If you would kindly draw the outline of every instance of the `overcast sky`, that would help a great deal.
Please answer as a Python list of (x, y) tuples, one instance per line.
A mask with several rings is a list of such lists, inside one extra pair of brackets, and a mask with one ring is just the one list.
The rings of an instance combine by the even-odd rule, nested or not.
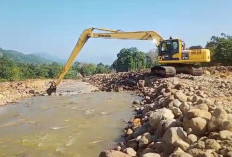
[[(10, 0), (0, 0), (0, 46), (4, 49), (11, 49), (26, 53), (32, 53), (45, 52), (63, 58), (68, 58), (80, 35), (83, 30), (90, 27), (99, 27), (113, 29), (119, 29), (125, 31), (136, 31), (153, 30), (159, 32), (165, 38), (173, 37), (174, 38), (180, 38), (185, 41), (187, 46), (198, 45), (204, 46), (210, 39), (212, 35), (219, 35), (223, 32), (232, 35), (232, 0), (226, 0), (165, 0), (86, 0)], [(123, 48), (135, 47), (145, 52), (156, 47), (151, 41), (135, 41), (96, 39), (90, 39), (83, 49), (77, 60), (81, 61), (98, 63), (99, 61), (110, 65), (116, 58), (116, 54)]]

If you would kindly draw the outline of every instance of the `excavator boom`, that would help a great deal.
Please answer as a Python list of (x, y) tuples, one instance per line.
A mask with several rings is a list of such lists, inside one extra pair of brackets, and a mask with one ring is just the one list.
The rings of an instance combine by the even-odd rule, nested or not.
[[(160, 42), (163, 41), (163, 38), (157, 33), (153, 31), (143, 31), (129, 32), (125, 32), (118, 30), (114, 30), (99, 28), (91, 28), (84, 30), (80, 36), (78, 41), (73, 50), (68, 60), (62, 69), (56, 80), (56, 81), (51, 82), (50, 88), (48, 89), (47, 90), (48, 95), (50, 95), (54, 92), (56, 92), (56, 88), (70, 68), (73, 62), (76, 57), (80, 52), (83, 47), (90, 37), (91, 38), (96, 38), (115, 39), (121, 39), (140, 40), (153, 40), (156, 44), (156, 46), (159, 46)], [(104, 31), (104, 34), (103, 32), (99, 33), (93, 33), (94, 30)]]

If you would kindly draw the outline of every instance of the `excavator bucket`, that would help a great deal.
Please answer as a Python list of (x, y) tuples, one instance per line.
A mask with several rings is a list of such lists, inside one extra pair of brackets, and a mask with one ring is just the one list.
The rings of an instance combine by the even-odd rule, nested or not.
[(53, 94), (51, 93), (56, 93), (56, 86), (55, 82), (49, 82), (52, 84), (50, 86), (46, 91), (49, 96)]

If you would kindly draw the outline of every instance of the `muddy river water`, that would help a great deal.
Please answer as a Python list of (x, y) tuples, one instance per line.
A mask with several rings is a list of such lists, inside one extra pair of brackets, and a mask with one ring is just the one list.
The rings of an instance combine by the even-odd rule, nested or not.
[(128, 93), (115, 93), (97, 92), (95, 93), (84, 94), (69, 96), (43, 96), (26, 99), (14, 104), (7, 105), (0, 108), (0, 156), (20, 156), (24, 157), (35, 156), (49, 156), (53, 157), (62, 156), (89, 157), (96, 157), (102, 150), (113, 147), (122, 133), (122, 128), (126, 125), (125, 121), (129, 120), (132, 115), (131, 103), (136, 97)]

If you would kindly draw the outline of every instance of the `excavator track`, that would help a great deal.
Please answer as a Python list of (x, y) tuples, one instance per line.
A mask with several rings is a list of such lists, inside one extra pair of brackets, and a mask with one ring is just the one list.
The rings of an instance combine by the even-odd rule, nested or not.
[(171, 66), (153, 66), (151, 69), (151, 74), (156, 76), (165, 77), (174, 77), (176, 75), (176, 71), (175, 67)]
[(178, 73), (189, 74), (195, 76), (200, 76), (203, 74), (203, 70), (202, 67), (201, 67), (194, 65), (183, 65), (185, 64), (181, 65), (181, 64), (179, 65), (175, 65), (176, 73), (180, 74)]
[(178, 64), (180, 65), (164, 66), (155, 66), (151, 68), (151, 74), (156, 76), (165, 77), (173, 77), (177, 74), (183, 73), (184, 74), (189, 74), (195, 76), (200, 76), (203, 74), (203, 70), (202, 67), (199, 67), (195, 65), (190, 65)]

